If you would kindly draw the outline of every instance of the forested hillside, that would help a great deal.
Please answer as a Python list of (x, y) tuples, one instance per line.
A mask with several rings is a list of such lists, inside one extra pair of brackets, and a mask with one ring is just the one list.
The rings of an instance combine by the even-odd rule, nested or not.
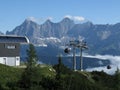
[[(20, 81), (22, 76), (24, 72), (25, 68), (11, 67), (3, 65), (0, 65), (0, 90), (119, 90), (120, 86), (120, 75), (119, 70), (117, 71), (115, 75), (109, 75), (102, 71), (101, 72), (93, 71), (94, 72), (78, 71), (74, 72), (66, 67), (62, 64), (58, 64), (54, 66), (42, 65), (38, 65), (34, 72), (33, 70), (32, 72), (32, 76), (27, 75), (27, 77), (21, 80), (27, 84), (29, 83), (31, 85), (28, 87), (24, 87), (24, 85), (23, 83), (21, 88)], [(27, 78), (28, 80), (28, 81), (26, 80)]]

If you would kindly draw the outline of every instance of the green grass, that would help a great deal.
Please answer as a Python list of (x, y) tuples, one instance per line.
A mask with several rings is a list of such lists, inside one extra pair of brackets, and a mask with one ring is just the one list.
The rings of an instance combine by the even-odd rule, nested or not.
[(41, 69), (40, 67), (40, 73), (46, 77), (54, 77), (55, 75), (55, 71), (52, 66), (48, 65), (40, 65)]
[(16, 83), (19, 79), (20, 78), (23, 71), (23, 69), (12, 67), (0, 64), (0, 85), (4, 88), (8, 88), (5, 86), (9, 83)]
[[(0, 64), (0, 80), (5, 81), (5, 80), (10, 81), (8, 80), (13, 80), (13, 81), (17, 80), (20, 76), (23, 70), (19, 68), (16, 68), (4, 65)], [(3, 79), (4, 80), (2, 80), (2, 79)], [(0, 82), (1, 82), (2, 81), (0, 81)]]
[(90, 72), (84, 71), (76, 71), (88, 79), (90, 82), (95, 83), (94, 79), (92, 78), (92, 74)]
[[(23, 71), (24, 71), (25, 67), (21, 68), (23, 66), (19, 67), (13, 67), (0, 64), (0, 83), (4, 83), (5, 84), (7, 82), (11, 81), (15, 82), (19, 80)], [(43, 66), (44, 65), (39, 65), (39, 71), (41, 74), (42, 75), (46, 77), (50, 77), (48, 76), (53, 77), (55, 76), (55, 72), (53, 68), (52, 67), (52, 66), (45, 65)]]
[[(63, 72), (62, 77), (64, 81), (64, 79), (68, 80), (68, 84), (69, 83), (69, 79), (67, 77), (71, 78), (74, 82), (79, 84), (80, 82), (81, 86), (84, 80), (84, 83), (88, 83), (85, 85), (93, 85), (91, 86), (97, 85), (99, 87), (108, 87), (112, 88), (113, 87), (112, 84), (109, 83), (112, 83), (114, 81), (113, 78), (113, 76), (108, 75), (103, 72), (94, 72), (90, 73), (92, 72), (81, 71), (77, 71), (75, 72), (71, 72), (69, 75), (66, 71), (65, 75)], [(7, 84), (15, 84), (19, 81), (17, 80), (20, 80), (22, 74), (26, 67), (21, 67), (23, 66), (17, 67), (13, 67), (0, 64), (0, 85), (5, 88), (7, 88), (8, 85)], [(35, 77), (35, 80), (37, 80), (43, 77), (48, 77), (55, 78), (56, 74), (56, 72), (53, 68), (52, 66), (43, 64), (42, 65), (38, 65), (38, 69), (36, 69), (38, 73), (38, 77), (39, 78)]]

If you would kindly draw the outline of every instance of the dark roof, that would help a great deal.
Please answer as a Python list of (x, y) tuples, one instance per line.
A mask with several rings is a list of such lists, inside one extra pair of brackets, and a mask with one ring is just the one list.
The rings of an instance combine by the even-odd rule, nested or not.
[(9, 35), (1, 35), (0, 38), (0, 43), (29, 43), (29, 39), (25, 36), (21, 36)]

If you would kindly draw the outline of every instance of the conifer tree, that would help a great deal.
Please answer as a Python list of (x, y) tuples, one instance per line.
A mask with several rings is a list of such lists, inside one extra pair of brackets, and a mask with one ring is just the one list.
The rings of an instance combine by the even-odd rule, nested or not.
[(19, 83), (20, 83), (20, 88), (25, 88), (27, 90), (27, 89), (30, 90), (30, 88), (31, 88), (34, 81), (36, 82), (34, 79), (34, 78), (37, 73), (37, 59), (38, 61), (37, 57), (34, 46), (31, 44), (30, 43), (29, 48), (27, 51), (27, 57), (28, 55), (27, 60), (27, 66), (26, 64), (27, 68), (26, 66), (25, 70), (22, 75), (21, 79)]
[(27, 51), (27, 57), (28, 55), (27, 60), (27, 68), (34, 68), (37, 64), (38, 59), (36, 53), (34, 46), (31, 44), (30, 43), (29, 48)]

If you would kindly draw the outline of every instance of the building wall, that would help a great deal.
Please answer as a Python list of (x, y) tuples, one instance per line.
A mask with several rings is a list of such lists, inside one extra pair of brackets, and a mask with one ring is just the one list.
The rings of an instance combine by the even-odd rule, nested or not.
[(18, 43), (0, 43), (0, 63), (3, 64), (11, 66), (19, 66), (20, 64), (20, 44)]
[(20, 54), (20, 44), (18, 43), (0, 43), (0, 57), (5, 57), (3, 56), (7, 57), (5, 56), (10, 57), (19, 56)]
[(20, 57), (18, 56), (16, 57), (0, 57), (0, 63), (3, 64), (10, 66), (19, 66), (20, 64)]

